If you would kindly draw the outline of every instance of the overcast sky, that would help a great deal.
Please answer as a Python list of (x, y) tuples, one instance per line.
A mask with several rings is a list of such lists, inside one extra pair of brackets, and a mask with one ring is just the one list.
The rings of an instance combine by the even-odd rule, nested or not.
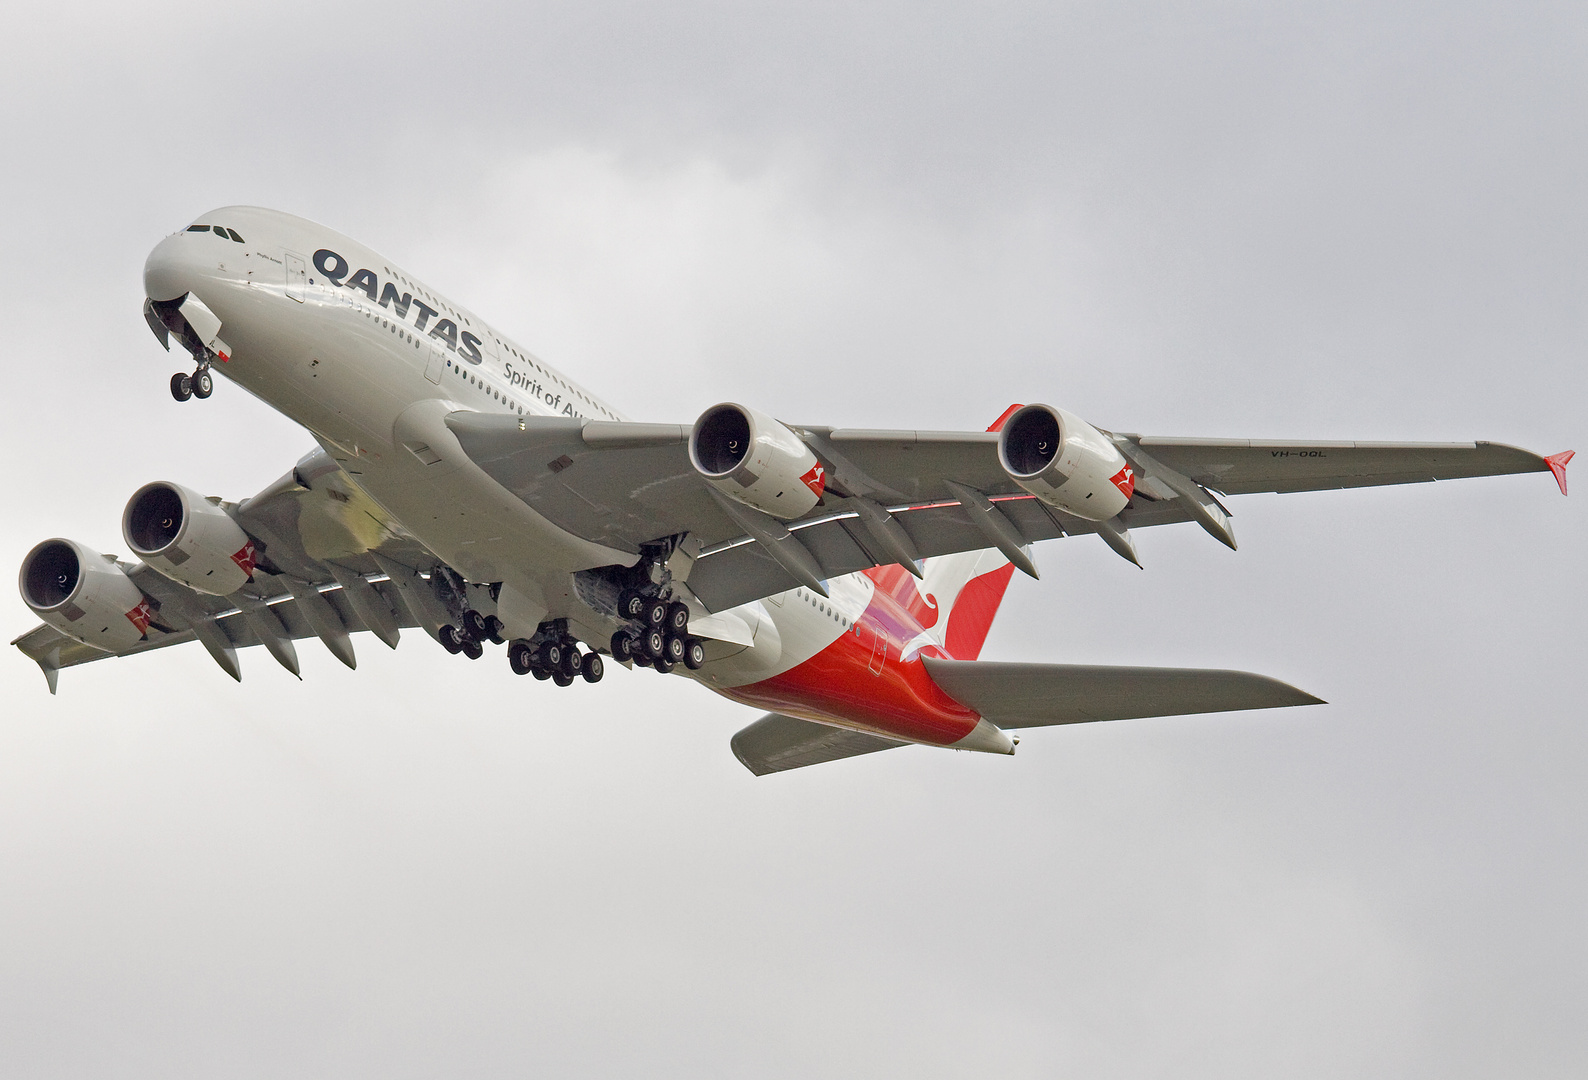
[[(58, 698), (20, 654), (0, 662), (0, 1073), (8, 1077), (1005, 1076), (1172, 1077), (1576, 1077), (1588, 1052), (1584, 529), (1588, 471), (1566, 501), (1546, 475), (1234, 501), (1237, 555), (1188, 525), (1142, 533), (1139, 571), (1089, 537), (1040, 545), (1041, 581), (1015, 580), (985, 658), (1238, 667), (1280, 677), (1331, 701), (1326, 708), (1034, 730), (1013, 759), (911, 748), (756, 780), (730, 756), (728, 737), (757, 715), (679, 679), (624, 671), (563, 691), (511, 675), (499, 649), (473, 665), (411, 630), (395, 653), (358, 634), (358, 672), (304, 642), (301, 684), (253, 649), (237, 686), (196, 646), (64, 672)], [(28, 5), (0, 37), (0, 309), (10, 330), (0, 440), (10, 467), (0, 566), (52, 535), (123, 553), (118, 515), (134, 488), (158, 478), (241, 499), (278, 477), (311, 445), (305, 432), (221, 379), (213, 400), (177, 406), (165, 387), (174, 365), (140, 320), (142, 260), (158, 240), (215, 206), (251, 202), (301, 214), (359, 238), (479, 313), (637, 419), (684, 423), (723, 398), (820, 425), (982, 429), (1012, 401), (1051, 401), (1116, 430), (1201, 436), (1469, 440), (1586, 451), (1588, 10), (1579, 3), (615, 4)], [(7, 641), (36, 622), (12, 593)]]

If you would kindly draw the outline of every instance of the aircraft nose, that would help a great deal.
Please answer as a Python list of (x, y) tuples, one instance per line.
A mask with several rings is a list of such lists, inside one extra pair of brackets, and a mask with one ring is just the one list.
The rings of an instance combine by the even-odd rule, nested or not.
[(144, 270), (144, 286), (146, 296), (155, 301), (175, 300), (189, 291), (192, 266), (188, 251), (192, 245), (184, 243), (185, 233), (177, 233), (161, 241), (148, 256)]

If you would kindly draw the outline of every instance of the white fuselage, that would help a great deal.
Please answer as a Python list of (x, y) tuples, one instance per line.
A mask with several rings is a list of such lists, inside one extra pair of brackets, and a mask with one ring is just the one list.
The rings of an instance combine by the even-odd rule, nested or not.
[[(578, 600), (571, 575), (588, 567), (634, 563), (637, 556), (576, 537), (534, 511), (468, 460), (443, 420), (459, 410), (606, 420), (624, 419), (614, 408), (493, 329), (488, 323), (356, 241), (289, 214), (249, 207), (230, 207), (199, 218), (201, 224), (223, 226), (245, 239), (240, 242), (210, 231), (183, 231), (166, 238), (150, 256), (145, 271), (146, 292), (156, 302), (193, 294), (218, 316), (230, 358), (214, 369), (308, 429), (360, 487), (409, 533), (471, 582), (502, 582), (510, 632), (527, 637), (539, 619), (564, 618), (577, 635), (600, 647), (617, 625)], [(717, 645), (698, 679), (723, 688), (758, 682), (811, 658), (853, 627), (870, 602), (873, 583), (862, 574), (832, 582), (832, 600), (820, 606), (777, 598), (724, 613), (744, 624), (741, 646)]]

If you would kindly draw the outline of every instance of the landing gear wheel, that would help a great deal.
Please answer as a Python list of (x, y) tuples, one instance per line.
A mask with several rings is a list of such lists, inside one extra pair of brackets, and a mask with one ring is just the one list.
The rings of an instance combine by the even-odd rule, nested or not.
[(664, 658), (662, 659), (656, 659), (653, 663), (655, 670), (662, 674), (666, 674), (672, 671), (675, 665)]
[(522, 675), (528, 674), (535, 668), (533, 651), (527, 642), (522, 639), (515, 639), (508, 648), (508, 657), (511, 668), (515, 674)]
[(560, 642), (544, 642), (540, 648), (538, 658), (539, 666), (549, 671), (554, 671), (561, 667), (563, 654), (563, 647)]
[(598, 683), (604, 675), (604, 662), (599, 654), (592, 652), (584, 655), (580, 667), (581, 675), (587, 683)]
[(686, 634), (690, 615), (689, 608), (683, 602), (675, 601), (668, 604), (664, 627), (668, 633), (681, 636)]
[(625, 620), (637, 620), (641, 618), (645, 610), (645, 596), (636, 590), (630, 589), (624, 591), (620, 596), (618, 603), (618, 616)]
[(192, 379), (188, 374), (179, 372), (170, 377), (170, 391), (174, 399), (180, 402), (184, 402), (190, 399), (193, 395)]
[(464, 639), (454, 627), (449, 624), (441, 626), (437, 634), (439, 642), (446, 651), (455, 655), (461, 651)]
[(653, 660), (662, 656), (666, 646), (666, 638), (660, 629), (652, 628), (642, 636), (641, 643), (645, 655)]
[(479, 660), (483, 655), (483, 646), (477, 641), (471, 638), (464, 643), (462, 647), (462, 653), (471, 660)]
[(581, 656), (575, 647), (564, 647), (562, 654), (561, 662), (557, 670), (571, 681), (581, 671)]
[(703, 641), (693, 638), (688, 640), (684, 658), (685, 666), (691, 670), (698, 670), (705, 664), (705, 651)]
[(472, 609), (467, 609), (463, 615), (463, 626), (471, 637), (478, 641), (482, 641), (491, 637), (491, 630), (484, 616)]
[(495, 615), (490, 615), (484, 620), (487, 631), (486, 638), (497, 644), (503, 644), (505, 640), (505, 627), (502, 621)]
[(193, 396), (200, 399), (208, 399), (213, 392), (213, 379), (209, 371), (201, 371), (196, 373), (191, 377), (190, 384)]
[(570, 686), (574, 682), (574, 677), (560, 670), (552, 673), (551, 678), (555, 685), (562, 687)]
[(654, 628), (661, 628), (667, 620), (668, 610), (667, 602), (659, 599), (647, 600), (644, 609), (644, 620), (647, 625)]
[(675, 665), (685, 659), (687, 651), (687, 644), (686, 640), (675, 635), (669, 635), (665, 638), (663, 657), (670, 665)]
[(610, 651), (616, 661), (630, 661), (635, 655), (635, 639), (628, 633), (620, 631), (613, 635), (610, 644)]
[(537, 681), (544, 681), (552, 677), (551, 671), (542, 667), (537, 666), (532, 668), (530, 672)]

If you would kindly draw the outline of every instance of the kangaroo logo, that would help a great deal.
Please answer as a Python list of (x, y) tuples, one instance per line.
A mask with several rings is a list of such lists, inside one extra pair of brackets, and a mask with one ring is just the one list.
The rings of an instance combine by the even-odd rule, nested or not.
[(821, 498), (825, 488), (825, 471), (823, 466), (818, 463), (812, 467), (809, 471), (799, 478), (814, 494), (817, 498)]
[(1135, 479), (1133, 469), (1127, 464), (1121, 471), (1109, 479), (1128, 500), (1133, 496)]

